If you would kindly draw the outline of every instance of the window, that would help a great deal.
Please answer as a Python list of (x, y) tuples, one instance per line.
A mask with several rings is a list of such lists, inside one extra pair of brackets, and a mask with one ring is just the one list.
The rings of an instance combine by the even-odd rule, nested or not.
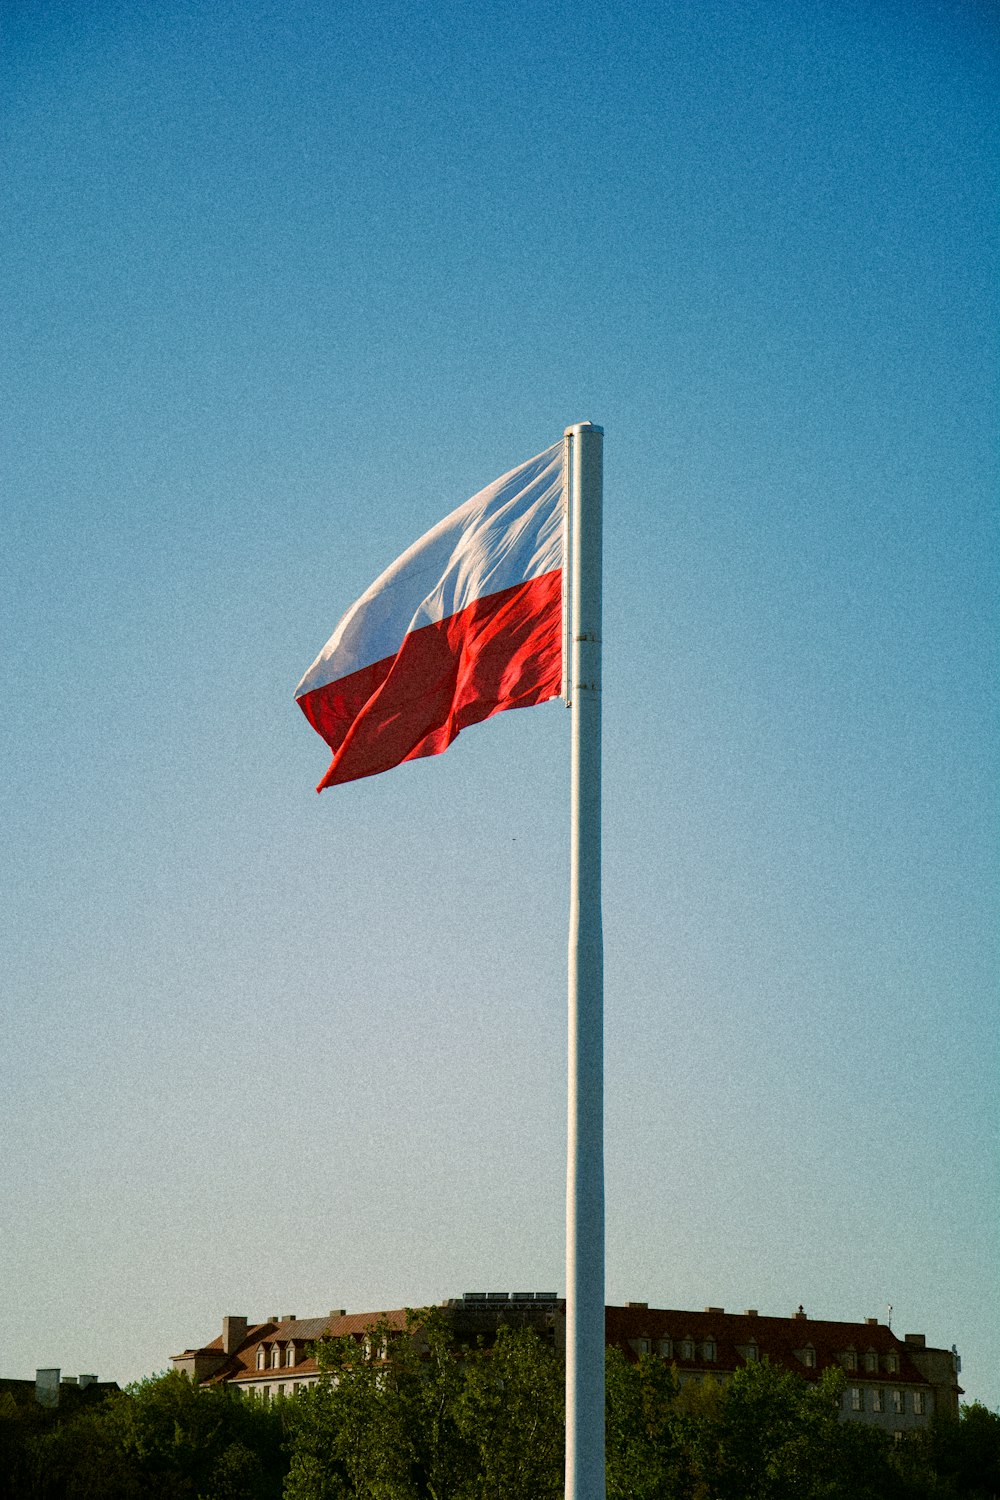
[(898, 1369), (898, 1356), (894, 1353), (889, 1353), (886, 1359), (886, 1368), (888, 1373), (897, 1373)]
[(896, 1415), (902, 1415), (904, 1412), (904, 1392), (900, 1390), (893, 1390), (892, 1394), (893, 1410)]
[(857, 1356), (855, 1350), (850, 1350), (845, 1352), (843, 1356), (844, 1368), (849, 1371), (857, 1371)]
[(673, 1349), (672, 1345), (672, 1341), (669, 1337), (661, 1340), (659, 1346), (659, 1352), (662, 1358), (667, 1359), (672, 1358)]
[(876, 1413), (883, 1413), (885, 1409), (884, 1392), (882, 1388), (878, 1387), (873, 1390), (873, 1411)]
[(257, 1359), (257, 1369), (262, 1370), (266, 1368), (266, 1353), (265, 1349), (262, 1345), (258, 1350)]
[(748, 1362), (755, 1362), (758, 1358), (758, 1348), (756, 1344), (752, 1344), (747, 1347), (745, 1355), (745, 1360)]
[(694, 1348), (693, 1341), (686, 1339), (681, 1342), (680, 1350), (682, 1359), (689, 1360), (693, 1359), (694, 1355)]
[(280, 1357), (281, 1353), (279, 1345), (274, 1345), (271, 1352), (271, 1366), (274, 1370), (280, 1367)]
[(709, 1339), (704, 1342), (703, 1349), (703, 1357), (706, 1362), (713, 1362), (716, 1357), (716, 1345), (714, 1340)]
[(878, 1366), (878, 1362), (877, 1353), (873, 1350), (869, 1349), (866, 1354), (865, 1359), (865, 1368), (868, 1373), (877, 1372)]
[(863, 1397), (861, 1388), (857, 1386), (851, 1386), (848, 1391), (850, 1409), (854, 1412), (860, 1412), (864, 1410)]
[(802, 1351), (802, 1360), (804, 1365), (808, 1368), (815, 1368), (816, 1362), (816, 1357), (815, 1350), (811, 1345)]
[(286, 1395), (287, 1388), (285, 1384), (280, 1384), (278, 1387), (278, 1394), (283, 1397)]
[(924, 1392), (916, 1390), (913, 1394), (913, 1409), (915, 1415), (922, 1415), (926, 1414), (926, 1397)]
[(294, 1344), (289, 1343), (286, 1349), (286, 1357), (285, 1362), (287, 1367), (293, 1367), (295, 1364), (295, 1351)]
[(650, 1340), (647, 1338), (640, 1338), (635, 1341), (636, 1349), (639, 1354), (648, 1354), (650, 1351)]

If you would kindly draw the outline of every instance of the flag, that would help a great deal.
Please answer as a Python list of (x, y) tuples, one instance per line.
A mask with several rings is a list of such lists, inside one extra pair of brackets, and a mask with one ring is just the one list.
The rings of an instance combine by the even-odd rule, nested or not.
[(506, 709), (530, 706), (559, 695), (562, 681), (562, 584), (564, 537), (564, 489), (561, 442), (497, 479), (436, 525), (386, 569), (344, 616), (294, 693), (307, 719), (333, 750), (332, 763), (316, 790), (382, 772), (405, 761), (443, 752), (461, 730)]

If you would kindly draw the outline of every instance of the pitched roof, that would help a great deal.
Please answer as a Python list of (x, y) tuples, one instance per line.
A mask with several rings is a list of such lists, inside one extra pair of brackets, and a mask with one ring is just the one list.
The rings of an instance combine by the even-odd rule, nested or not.
[[(697, 1312), (636, 1306), (608, 1307), (605, 1316), (606, 1341), (635, 1358), (631, 1340), (672, 1341), (671, 1359), (681, 1371), (686, 1367), (704, 1369), (703, 1344), (710, 1339), (716, 1343), (716, 1355), (711, 1364), (721, 1372), (733, 1371), (748, 1362), (741, 1350), (753, 1345), (773, 1363), (789, 1368), (808, 1378), (817, 1378), (829, 1366), (843, 1367), (842, 1355), (853, 1350), (858, 1356), (858, 1374), (869, 1380), (879, 1379), (923, 1385), (930, 1384), (911, 1359), (907, 1345), (884, 1324), (815, 1320), (802, 1314), (788, 1318), (731, 1313), (716, 1309)], [(897, 1374), (888, 1374), (880, 1362), (879, 1371), (867, 1372), (862, 1361), (869, 1349), (882, 1358), (894, 1352), (900, 1362)], [(811, 1347), (815, 1351), (815, 1367), (805, 1366), (798, 1353)], [(693, 1357), (684, 1360), (679, 1349), (686, 1339), (695, 1345)]]
[[(238, 1348), (204, 1383), (211, 1384), (229, 1381), (253, 1381), (266, 1376), (272, 1380), (276, 1373), (268, 1361), (264, 1371), (257, 1368), (258, 1352), (262, 1345), (268, 1352), (275, 1345), (283, 1347), (295, 1343), (297, 1356), (295, 1366), (280, 1366), (281, 1375), (292, 1379), (318, 1373), (316, 1357), (306, 1357), (298, 1346), (313, 1343), (322, 1338), (351, 1337), (360, 1338), (373, 1327), (384, 1323), (394, 1330), (405, 1330), (407, 1314), (405, 1308), (379, 1312), (371, 1312), (330, 1317), (274, 1321), (251, 1328)], [(184, 1351), (189, 1355), (196, 1353), (222, 1352), (221, 1335), (199, 1351)]]
[[(828, 1367), (845, 1367), (844, 1355), (853, 1350), (857, 1356), (856, 1374), (864, 1380), (924, 1386), (932, 1385), (911, 1356), (911, 1346), (896, 1336), (888, 1326), (872, 1320), (857, 1322), (815, 1320), (801, 1312), (793, 1317), (767, 1317), (753, 1312), (727, 1313), (715, 1307), (700, 1311), (654, 1308), (638, 1303), (605, 1309), (605, 1341), (620, 1348), (630, 1360), (638, 1359), (637, 1342), (645, 1338), (661, 1354), (663, 1340), (671, 1339), (670, 1360), (682, 1371), (731, 1373), (746, 1364), (751, 1345), (756, 1345), (756, 1354), (809, 1379), (817, 1379)], [(305, 1353), (308, 1346), (322, 1338), (351, 1337), (358, 1339), (379, 1323), (401, 1332), (406, 1326), (406, 1308), (305, 1319), (273, 1320), (250, 1327), (236, 1350), (227, 1357), (223, 1352), (221, 1335), (199, 1349), (186, 1350), (174, 1360), (208, 1356), (205, 1383), (293, 1379), (318, 1374), (317, 1360)], [(285, 1348), (295, 1344), (296, 1364), (272, 1366), (270, 1350), (274, 1347)], [(469, 1310), (463, 1304), (447, 1307), (460, 1321)], [(877, 1355), (877, 1370), (867, 1370), (865, 1356), (871, 1351)], [(705, 1358), (704, 1344), (711, 1339), (715, 1343), (714, 1359)], [(888, 1354), (896, 1354), (898, 1369), (890, 1373), (886, 1368)], [(801, 1355), (811, 1347), (816, 1363), (807, 1366)], [(685, 1359), (682, 1346), (689, 1339), (694, 1346), (690, 1357)], [(257, 1369), (260, 1348), (266, 1350), (264, 1368)]]
[[(223, 1350), (222, 1335), (220, 1334), (206, 1344), (186, 1349), (179, 1354), (170, 1356), (173, 1361), (205, 1354), (221, 1354)], [(249, 1327), (240, 1348), (241, 1349), (251, 1340), (259, 1340), (264, 1334), (277, 1326), (274, 1322), (267, 1322)]]

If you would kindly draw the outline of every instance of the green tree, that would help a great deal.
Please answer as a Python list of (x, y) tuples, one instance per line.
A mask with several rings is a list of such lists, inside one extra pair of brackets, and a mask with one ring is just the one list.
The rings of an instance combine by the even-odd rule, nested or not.
[(98, 1406), (88, 1407), (31, 1435), (18, 1500), (237, 1500), (280, 1500), (285, 1464), (282, 1411), (245, 1399), (237, 1389), (223, 1385), (200, 1389), (185, 1376), (172, 1372), (131, 1386)]
[(10, 1489), (0, 1488), (0, 1494), (21, 1500), (137, 1500), (142, 1493), (141, 1479), (120, 1449), (109, 1420), (111, 1405), (120, 1395), (98, 1405), (53, 1412), (35, 1406), (20, 1413), (21, 1437), (19, 1452), (1, 1465)]
[(829, 1370), (813, 1385), (790, 1371), (783, 1371), (763, 1361), (738, 1371), (721, 1395), (718, 1420), (705, 1434), (707, 1495), (713, 1500), (838, 1500), (945, 1500), (952, 1492), (940, 1487), (922, 1454), (919, 1436), (896, 1445), (889, 1434), (862, 1422), (839, 1420), (845, 1377), (840, 1370)]
[(841, 1493), (836, 1481), (841, 1398), (845, 1383), (842, 1372), (829, 1370), (814, 1385), (763, 1360), (749, 1364), (738, 1370), (722, 1391), (717, 1418), (705, 1438), (705, 1475), (712, 1500), (826, 1500)]
[(284, 1489), (285, 1500), (339, 1500), (369, 1494), (391, 1500), (405, 1494), (405, 1471), (379, 1379), (380, 1372), (369, 1354), (350, 1338), (323, 1341), (314, 1349), (321, 1368), (320, 1382), (298, 1396), (290, 1433), (290, 1466)]
[(701, 1435), (707, 1421), (714, 1417), (719, 1390), (714, 1381), (681, 1389), (676, 1369), (651, 1355), (641, 1354), (637, 1362), (630, 1362), (617, 1348), (606, 1351), (606, 1447), (608, 1500), (689, 1500), (700, 1493), (702, 1468)]
[(941, 1495), (960, 1497), (964, 1500), (997, 1500), (1000, 1495), (1000, 1415), (978, 1402), (962, 1405), (959, 1417), (934, 1417), (919, 1446), (921, 1472), (925, 1468), (936, 1479)]
[(216, 1500), (216, 1494), (223, 1500), (235, 1469), (241, 1473), (243, 1500), (279, 1500), (286, 1463), (282, 1452), (285, 1402), (266, 1405), (247, 1398), (239, 1389), (225, 1384), (199, 1388), (187, 1376), (175, 1371), (128, 1388), (124, 1399), (110, 1405), (108, 1418), (115, 1423), (117, 1440), (147, 1482), (155, 1484), (165, 1500)]
[(564, 1491), (565, 1363), (529, 1328), (513, 1330), (502, 1325), (492, 1346), (474, 1351), (463, 1364), (463, 1386), (458, 1403), (458, 1422), (472, 1461), (459, 1493), (463, 1500), (559, 1500)]
[[(900, 1443), (866, 1423), (841, 1420), (844, 1373), (830, 1369), (815, 1383), (765, 1361), (748, 1364), (727, 1381), (679, 1382), (676, 1370), (646, 1354), (634, 1362), (612, 1348), (606, 1360), (607, 1486), (609, 1500), (1000, 1500), (1000, 1417), (979, 1406), (963, 1408), (960, 1421), (940, 1422)], [(286, 1500), (555, 1500), (563, 1493), (563, 1362), (531, 1332), (501, 1329), (492, 1347), (457, 1351), (440, 1313), (411, 1319), (405, 1335), (375, 1328), (367, 1349), (348, 1339), (322, 1347), (323, 1384), (297, 1402)]]
[(29, 1494), (31, 1460), (30, 1455), (31, 1438), (38, 1424), (36, 1413), (41, 1416), (41, 1408), (21, 1408), (8, 1391), (0, 1397), (0, 1500), (15, 1500)]
[(350, 1338), (325, 1341), (316, 1347), (322, 1376), (319, 1386), (299, 1398), (291, 1438), (291, 1467), (284, 1493), (287, 1500), (337, 1500), (355, 1496), (373, 1500), (458, 1500), (472, 1461), (470, 1446), (458, 1426), (457, 1406), (464, 1379), (461, 1362), (439, 1310), (429, 1309), (421, 1313), (408, 1313), (405, 1333), (379, 1323), (370, 1328), (362, 1345)]

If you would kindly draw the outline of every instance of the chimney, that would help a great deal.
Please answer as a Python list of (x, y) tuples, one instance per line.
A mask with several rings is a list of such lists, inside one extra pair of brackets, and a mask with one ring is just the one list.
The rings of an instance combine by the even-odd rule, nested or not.
[(706, 1314), (712, 1314), (723, 1315), (725, 1310), (721, 1307), (707, 1306), (704, 1310)]
[(78, 1384), (80, 1388), (85, 1388), (97, 1382), (97, 1374), (80, 1374), (78, 1378)]
[(230, 1315), (223, 1318), (222, 1327), (222, 1344), (223, 1352), (227, 1355), (234, 1354), (247, 1335), (248, 1321), (246, 1317), (239, 1317)]
[(292, 1314), (283, 1315), (282, 1320), (284, 1322), (292, 1322), (296, 1321), (296, 1314), (292, 1313)]
[(637, 1310), (648, 1310), (648, 1302), (640, 1301), (630, 1301), (626, 1303), (626, 1308)]
[(904, 1342), (909, 1345), (919, 1348), (924, 1348), (926, 1343), (925, 1334), (915, 1333), (908, 1333), (904, 1335)]
[(758, 1317), (758, 1310), (755, 1308), (746, 1308), (743, 1316), (750, 1317)]
[(877, 1317), (865, 1317), (865, 1326), (878, 1326), (878, 1321)]
[(794, 1316), (797, 1319), (806, 1319), (807, 1317), (802, 1304), (800, 1304)]
[(346, 1309), (342, 1308), (335, 1308), (330, 1310), (329, 1317), (332, 1320), (346, 1316)]

